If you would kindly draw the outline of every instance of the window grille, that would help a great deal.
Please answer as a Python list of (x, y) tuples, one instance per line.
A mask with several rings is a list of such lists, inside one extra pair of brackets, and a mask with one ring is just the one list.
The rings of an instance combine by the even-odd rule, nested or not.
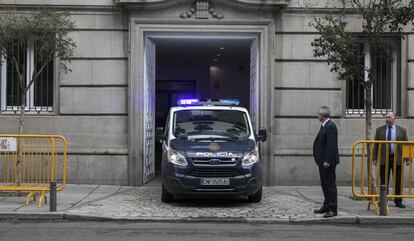
[[(398, 76), (397, 72), (399, 59), (397, 53), (398, 49), (394, 51), (391, 57), (386, 57), (378, 55), (371, 49), (369, 47), (367, 42), (361, 42), (359, 52), (356, 58), (361, 58), (361, 62), (364, 63), (364, 68), (369, 68), (374, 67), (375, 71), (373, 74), (374, 80), (371, 94), (373, 103), (372, 108), (372, 114), (380, 116), (384, 115), (390, 111), (398, 112), (397, 105), (397, 96), (399, 95), (398, 86)], [(355, 80), (346, 82), (346, 116), (365, 116), (365, 93), (363, 84)], [(368, 74), (364, 70), (365, 82), (368, 78)]]

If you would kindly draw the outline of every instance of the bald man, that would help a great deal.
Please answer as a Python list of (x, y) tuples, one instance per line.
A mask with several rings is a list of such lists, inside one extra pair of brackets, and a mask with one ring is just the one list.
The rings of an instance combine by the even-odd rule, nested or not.
[[(395, 124), (395, 114), (392, 112), (388, 112), (385, 116), (385, 125), (382, 126), (376, 129), (375, 140), (398, 141), (408, 141), (406, 129)], [(395, 194), (400, 196), (401, 192), (401, 168), (403, 160), (402, 159), (402, 145), (397, 145), (391, 144), (389, 147), (389, 158), (388, 163), (389, 167), (388, 172), (388, 181), (393, 176), (392, 172), (394, 167), (394, 152), (397, 155), (396, 160), (396, 173), (395, 188), (396, 186)], [(381, 151), (380, 176), (382, 185), (389, 185), (385, 183), (386, 169), (386, 145), (381, 145)], [(394, 200), (396, 207), (401, 208), (405, 208), (405, 206), (402, 202), (402, 198), (395, 198)], [(377, 145), (374, 145), (374, 165), (376, 165), (379, 158), (378, 153)]]

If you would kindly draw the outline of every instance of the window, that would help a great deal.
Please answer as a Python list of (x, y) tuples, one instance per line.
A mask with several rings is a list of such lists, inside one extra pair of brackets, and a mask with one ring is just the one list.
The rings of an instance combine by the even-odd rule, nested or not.
[[(384, 115), (389, 111), (399, 112), (397, 105), (399, 93), (399, 77), (398, 73), (399, 59), (398, 48), (395, 49), (391, 57), (385, 57), (375, 53), (373, 49), (372, 50), (367, 42), (361, 42), (358, 56), (364, 64), (364, 68), (374, 68), (375, 70), (373, 76), (375, 80), (373, 83), (371, 95), (373, 103), (372, 110), (372, 115)], [(357, 81), (347, 81), (346, 86), (346, 114), (349, 116), (361, 116), (365, 115), (365, 94), (363, 85)], [(393, 43), (394, 46), (398, 46), (396, 41), (390, 39), (388, 43)], [(365, 80), (369, 79), (366, 71), (364, 75)]]
[[(54, 109), (54, 71), (53, 60), (46, 65), (46, 66), (35, 82), (33, 83), (26, 96), (26, 111), (31, 112), (52, 112)], [(14, 62), (2, 56), (0, 66), (0, 78), (1, 82), (0, 89), (0, 94), (1, 112), (17, 112), (20, 108), (22, 102), (21, 98), (22, 94), (22, 90), (19, 84), (18, 77)], [(36, 50), (36, 44), (32, 41), (28, 41), (27, 46), (25, 46), (24, 50), (18, 49), (10, 49), (17, 57), (16, 59), (19, 65), (24, 66), (25, 72), (23, 77), (27, 85), (31, 78), (34, 69), (40, 70), (40, 69), (43, 64), (37, 58), (38, 54)]]

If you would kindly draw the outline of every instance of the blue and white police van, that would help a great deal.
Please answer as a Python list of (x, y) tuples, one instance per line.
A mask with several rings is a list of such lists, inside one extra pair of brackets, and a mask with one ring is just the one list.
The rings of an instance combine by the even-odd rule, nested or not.
[(205, 195), (213, 196), (232, 195), (242, 195), (247, 196), (250, 202), (260, 202), (262, 198), (262, 170), (258, 147), (258, 141), (266, 141), (266, 129), (260, 129), (258, 134), (254, 132), (247, 108), (238, 107), (239, 101), (235, 99), (204, 100), (187, 99), (178, 101), (178, 106), (170, 109), (165, 128), (157, 127), (157, 135), (162, 144), (163, 151), (161, 172), (162, 176), (162, 202), (172, 202), (176, 196)]

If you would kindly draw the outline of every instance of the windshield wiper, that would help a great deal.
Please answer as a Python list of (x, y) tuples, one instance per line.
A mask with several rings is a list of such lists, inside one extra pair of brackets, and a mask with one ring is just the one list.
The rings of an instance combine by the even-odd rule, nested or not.
[(230, 138), (232, 140), (239, 140), (240, 138), (236, 136), (231, 136), (227, 137)]
[(188, 136), (186, 135), (181, 135), (183, 136), (178, 136), (177, 139), (184, 140), (188, 140)]

